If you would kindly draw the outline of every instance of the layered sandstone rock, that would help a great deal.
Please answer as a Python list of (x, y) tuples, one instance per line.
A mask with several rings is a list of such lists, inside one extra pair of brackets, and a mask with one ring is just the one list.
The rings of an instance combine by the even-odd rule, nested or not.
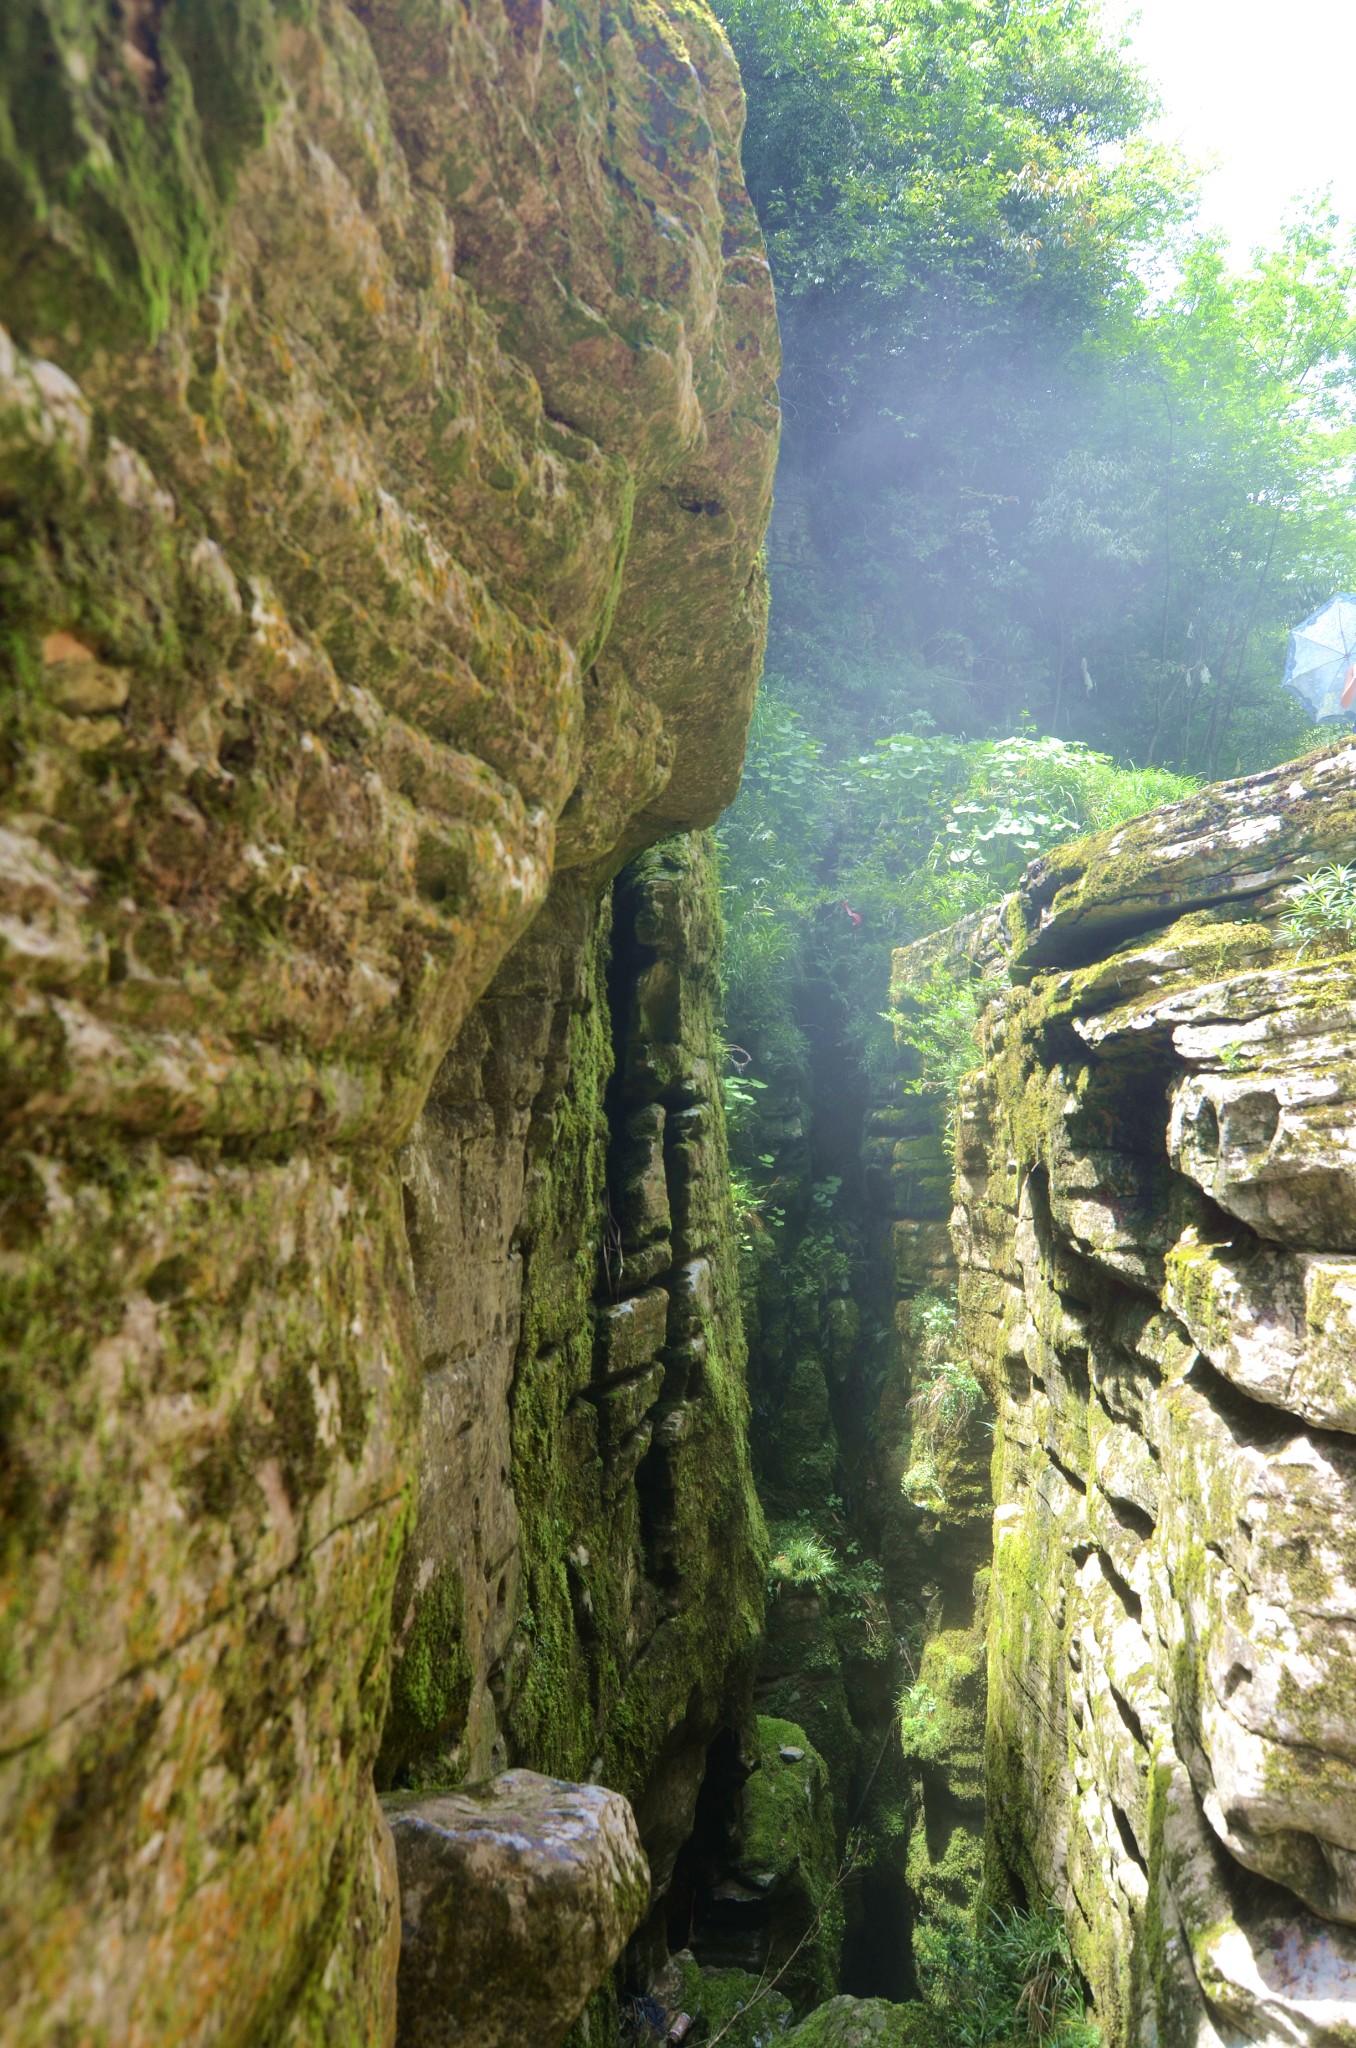
[(528, 942), (511, 957), (446, 1061), (403, 1161), (425, 1367), (419, 1518), (398, 1579), (393, 1707), (380, 1767), (383, 1783), (449, 1782), (483, 1775), (505, 1757), (569, 1778), (596, 1777), (631, 1798), (652, 1870), (654, 1902), (636, 1954), (639, 1975), (665, 1958), (666, 1893), (693, 1818), (713, 1739), (746, 1717), (762, 1618), (766, 1543), (751, 1474), (717, 1024), (718, 894), (710, 844), (696, 836), (669, 842), (634, 861), (600, 905), (566, 876)]
[(395, 1926), (391, 1855), (370, 1791), (384, 1708), (392, 1593), (412, 1504), (422, 1372), (396, 1159), (449, 1045), (565, 865), (603, 870), (674, 824), (709, 820), (733, 791), (761, 633), (760, 549), (774, 453), (775, 345), (768, 278), (737, 168), (740, 91), (727, 49), (702, 6), (408, 2), (399, 6), (185, 0), (171, 9), (32, 6), (7, 42), (0, 274), (0, 464), (5, 742), (0, 831), (5, 990), (3, 1628), (0, 1764), (5, 2042), (372, 2044), (389, 2029)]
[(976, 967), (1000, 968), (1007, 934), (1009, 985), (990, 1003), (981, 1028), (983, 1067), (961, 1089), (956, 1226), (964, 1329), (998, 1407), (989, 1657), (988, 1799), (998, 1870), (1068, 1905), (1076, 1947), (1110, 2042), (1339, 2041), (1356, 2011), (1356, 1644), (1356, 1468), (1350, 1327), (1356, 1212), (1350, 1180), (1356, 961), (1343, 934), (1299, 952), (1284, 930), (1286, 890), (1309, 858), (1356, 848), (1356, 753), (1346, 741), (1285, 769), (1217, 788), (1035, 864), (999, 921), (959, 949)]

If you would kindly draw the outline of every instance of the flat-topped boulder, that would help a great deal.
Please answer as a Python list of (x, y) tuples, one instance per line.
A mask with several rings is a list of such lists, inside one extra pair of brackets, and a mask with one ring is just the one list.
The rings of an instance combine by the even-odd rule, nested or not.
[(621, 1795), (596, 1785), (569, 1783), (514, 1769), (481, 1785), (445, 1794), (396, 1796), (384, 1802), (397, 1848), (402, 1928), (398, 1989), (398, 2048), (555, 2048), (617, 1959), (649, 1904), (649, 1870), (630, 1805)]
[(1300, 760), (1210, 787), (1096, 835), (1058, 847), (1030, 863), (1009, 902), (1006, 921), (1017, 975), (1093, 962), (1133, 935), (1170, 924), (1187, 913), (1248, 899), (1292, 883), (1320, 860), (1345, 860), (1356, 842), (1356, 748), (1346, 736)]

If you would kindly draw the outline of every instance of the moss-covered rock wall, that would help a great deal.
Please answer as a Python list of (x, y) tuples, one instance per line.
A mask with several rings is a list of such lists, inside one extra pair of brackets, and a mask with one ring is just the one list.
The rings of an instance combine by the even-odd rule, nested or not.
[[(912, 1592), (915, 1612), (898, 1699), (897, 1732), (905, 1768), (902, 1862), (911, 1921), (911, 1962), (920, 1993), (940, 2000), (958, 1948), (973, 1936), (980, 1902), (984, 1831), (985, 1619), (992, 1511), (988, 1469), (994, 1411), (972, 1371), (957, 1306), (958, 1268), (949, 1230), (953, 1177), (951, 1105), (943, 1089), (921, 1078), (917, 1054), (901, 1046), (898, 1079), (879, 1094), (866, 1123), (864, 1151), (877, 1269), (888, 1278), (893, 1320), (890, 1366), (881, 1391), (877, 1431), (883, 1567), (891, 1586)], [(899, 1015), (918, 1000), (912, 988), (945, 970), (968, 976), (968, 958), (954, 958), (948, 934), (895, 955), (891, 1007)]]
[(1036, 863), (1002, 913), (957, 936), (956, 956), (1003, 979), (981, 1022), (981, 1067), (960, 1090), (956, 1230), (964, 1339), (995, 1404), (993, 1573), (988, 1605), (987, 1774), (990, 1896), (1062, 1905), (1107, 2043), (1344, 2042), (1356, 2012), (1351, 1599), (1356, 1502), (1351, 1396), (1356, 1213), (1351, 1144), (1356, 958), (1342, 924), (1300, 948), (1284, 923), (1292, 890), (1310, 864), (1356, 850), (1356, 751), (1346, 741), (1284, 768), (1213, 789)]
[(972, 1927), (982, 1859), (983, 1597), (992, 1521), (987, 1479), (993, 1414), (973, 1376), (959, 1373), (946, 1100), (922, 1084), (908, 1053), (867, 1064), (846, 1030), (842, 991), (820, 964), (775, 1006), (731, 1014), (734, 1154), (744, 1183), (744, 1269), (755, 1471), (770, 1523), (771, 1596), (757, 1691), (761, 1711), (800, 1724), (829, 1769), (840, 1848), (851, 1842), (851, 1870), (843, 1889), (843, 1986), (860, 1997), (938, 1996)]
[[(654, 1911), (638, 1942), (637, 1973), (665, 1960), (665, 1892), (693, 1819), (712, 1741), (747, 1718), (762, 1617), (767, 1548), (749, 1467), (744, 1361), (719, 1075), (717, 886), (709, 841), (695, 835), (669, 841), (631, 864), (599, 905), (568, 879), (484, 999), (445, 1065), (403, 1162), (425, 1360), (420, 1517), (399, 1580), (393, 1704), (380, 1773), (385, 1783), (450, 1783), (508, 1760), (569, 1778), (596, 1777), (632, 1799), (652, 1869)], [(481, 1272), (468, 1296), (467, 1264)]]
[[(556, 1150), (591, 1172), (581, 1132), (604, 1049), (550, 1038), (598, 971), (597, 888), (638, 847), (714, 816), (735, 785), (762, 634), (761, 548), (775, 448), (775, 336), (767, 271), (738, 170), (739, 85), (723, 39), (697, 0), (499, 6), (495, 0), (254, 0), (121, 6), (22, 0), (0, 22), (0, 874), (3, 977), (0, 1803), (6, 2042), (104, 2047), (382, 2041), (391, 2023), (393, 1883), (370, 1780), (385, 1711), (392, 1595), (411, 1519), (426, 1384), (397, 1157), (474, 1008), (563, 875), (541, 942), (501, 984), (503, 1013), (528, 1010), (512, 977), (556, 976), (523, 1071), (574, 1062)], [(492, 1418), (447, 1466), (448, 1503), (483, 1536), (477, 1584), (435, 1570), (402, 1691), (403, 1728), (472, 1719), (477, 1757), (495, 1747), (494, 1671), (526, 1608), (505, 1490), (530, 1454), (527, 1406), (509, 1418), (506, 1379)], [(523, 1076), (496, 1073), (474, 1142), (501, 1146), (509, 1242), (531, 1198), (510, 1126)], [(459, 1315), (500, 1315), (504, 1276), (475, 1268), (482, 1218), (465, 1217)], [(523, 1521), (527, 1580), (547, 1535), (539, 1501)], [(554, 1310), (529, 1294), (543, 1347)], [(429, 1114), (454, 1116), (449, 1076)]]

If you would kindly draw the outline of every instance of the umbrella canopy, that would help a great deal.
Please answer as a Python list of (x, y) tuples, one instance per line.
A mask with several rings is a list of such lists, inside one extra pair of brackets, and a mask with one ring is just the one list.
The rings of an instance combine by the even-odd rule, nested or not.
[(1356, 717), (1356, 596), (1344, 594), (1333, 597), (1292, 632), (1283, 686), (1293, 692), (1310, 711), (1316, 721)]

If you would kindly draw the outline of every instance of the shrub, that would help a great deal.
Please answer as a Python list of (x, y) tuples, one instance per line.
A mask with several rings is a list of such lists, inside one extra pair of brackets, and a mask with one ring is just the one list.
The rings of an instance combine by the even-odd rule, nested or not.
[(789, 1583), (798, 1586), (825, 1586), (838, 1575), (839, 1565), (834, 1552), (819, 1538), (811, 1534), (801, 1533), (789, 1536), (771, 1557), (771, 1572), (774, 1582)]
[(1301, 957), (1312, 945), (1319, 944), (1329, 948), (1349, 949), (1356, 940), (1356, 865), (1330, 863), (1316, 869), (1300, 882), (1294, 894), (1290, 913), (1284, 921), (1283, 930), (1298, 943)]

